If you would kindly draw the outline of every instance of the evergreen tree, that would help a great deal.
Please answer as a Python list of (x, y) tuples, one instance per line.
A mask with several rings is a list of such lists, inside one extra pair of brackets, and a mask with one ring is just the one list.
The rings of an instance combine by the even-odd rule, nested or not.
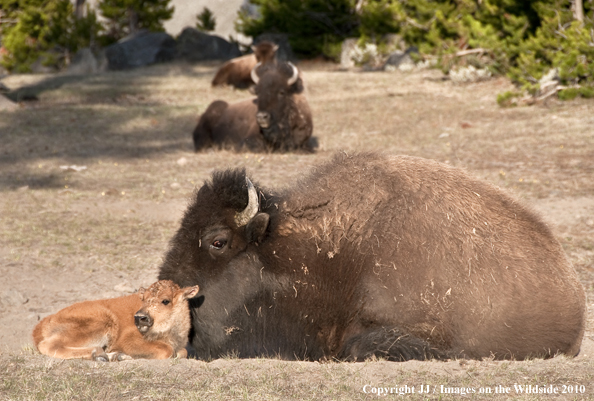
[(206, 32), (215, 31), (216, 22), (213, 14), (211, 10), (206, 7), (204, 7), (202, 12), (197, 15), (197, 19), (196, 28), (201, 31)]
[(22, 72), (29, 72), (31, 65), (40, 58), (44, 65), (50, 65), (61, 67), (67, 63), (71, 54), (75, 53), (81, 47), (89, 46), (92, 38), (96, 36), (100, 28), (95, 14), (89, 11), (87, 17), (76, 20), (73, 14), (73, 7), (69, 0), (0, 0), (1, 8), (5, 14), (3, 23), (0, 27), (2, 35), (2, 45), (6, 50), (1, 62), (4, 67), (11, 71)]
[(324, 53), (328, 46), (339, 45), (343, 39), (358, 34), (357, 28), (359, 24), (354, 8), (354, 0), (252, 0), (251, 3), (259, 6), (260, 18), (253, 18), (244, 12), (240, 12), (237, 26), (238, 30), (246, 35), (255, 37), (263, 33), (285, 33), (295, 53), (302, 56), (311, 57)]
[(571, 0), (557, 0), (550, 2), (539, 2), (536, 8), (541, 21), (541, 25), (536, 32), (520, 45), (520, 52), (517, 62), (510, 70), (509, 75), (512, 80), (520, 85), (522, 89), (534, 94), (540, 90), (539, 80), (552, 69), (557, 69), (560, 83), (567, 88), (559, 92), (559, 97), (567, 99), (572, 98), (578, 95), (589, 97), (594, 97), (594, 35), (594, 7), (591, 2), (585, 2), (583, 23), (575, 19)]
[(104, 45), (118, 40), (141, 29), (145, 29), (151, 31), (164, 31), (163, 25), (163, 21), (170, 19), (175, 11), (173, 6), (169, 7), (170, 0), (101, 0), (98, 4), (98, 8), (103, 17), (107, 18), (107, 35), (103, 36)]

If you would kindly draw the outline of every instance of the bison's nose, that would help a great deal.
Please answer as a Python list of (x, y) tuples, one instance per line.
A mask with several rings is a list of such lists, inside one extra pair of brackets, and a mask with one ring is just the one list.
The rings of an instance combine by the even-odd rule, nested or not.
[(256, 114), (256, 116), (257, 122), (260, 127), (265, 128), (269, 128), (270, 126), (271, 118), (270, 113), (262, 111), (261, 111)]
[(142, 331), (142, 329), (146, 330), (152, 326), (153, 324), (153, 319), (148, 315), (144, 313), (139, 312), (134, 315), (135, 324), (138, 329)]

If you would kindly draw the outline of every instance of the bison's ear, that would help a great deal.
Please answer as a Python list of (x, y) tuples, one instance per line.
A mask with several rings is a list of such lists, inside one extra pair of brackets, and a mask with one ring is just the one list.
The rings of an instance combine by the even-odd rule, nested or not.
[(269, 215), (266, 213), (258, 213), (247, 223), (246, 228), (246, 240), (249, 242), (261, 242), (263, 239), (269, 224)]

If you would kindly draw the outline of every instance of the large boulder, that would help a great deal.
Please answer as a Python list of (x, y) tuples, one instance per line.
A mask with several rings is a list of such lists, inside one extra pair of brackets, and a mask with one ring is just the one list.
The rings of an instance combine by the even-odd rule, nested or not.
[(118, 70), (134, 68), (172, 60), (175, 58), (176, 46), (176, 41), (168, 34), (164, 32), (156, 32), (140, 31), (140, 32), (130, 35), (122, 39), (117, 43), (109, 46), (105, 49), (105, 54), (108, 64), (109, 70)]
[(177, 39), (177, 57), (192, 62), (214, 60), (221, 60), (225, 61), (243, 55), (240, 51), (237, 43), (231, 43), (220, 37), (214, 35), (210, 35), (193, 28), (188, 27), (184, 29)]
[(67, 68), (66, 74), (73, 75), (83, 75), (92, 74), (105, 71), (107, 68), (107, 61), (104, 50), (94, 52), (88, 47), (80, 50), (75, 54)]

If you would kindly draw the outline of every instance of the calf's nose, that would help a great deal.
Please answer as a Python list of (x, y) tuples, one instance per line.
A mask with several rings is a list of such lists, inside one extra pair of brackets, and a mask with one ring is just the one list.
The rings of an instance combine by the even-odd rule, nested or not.
[(134, 317), (136, 327), (150, 327), (153, 325), (153, 321), (151, 317), (148, 314), (137, 312)]

